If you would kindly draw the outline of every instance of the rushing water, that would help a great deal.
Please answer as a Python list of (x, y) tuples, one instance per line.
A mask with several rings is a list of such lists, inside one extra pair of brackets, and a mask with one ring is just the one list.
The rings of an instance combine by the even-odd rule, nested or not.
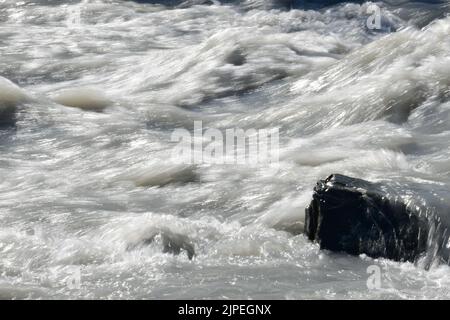
[[(381, 24), (375, 29), (368, 28), (370, 2), (245, 0), (241, 1), (88, 1), (0, 0), (0, 117), (4, 118), (0, 128), (0, 298), (260, 298), (265, 299), (334, 298), (450, 298), (450, 268), (437, 263), (428, 271), (422, 265), (323, 252), (303, 235), (283, 231), (294, 227), (300, 230), (315, 181), (336, 172), (387, 184), (397, 190), (408, 204), (439, 211), (443, 219), (449, 219), (445, 209), (450, 203), (450, 6), (448, 1), (388, 1), (375, 3), (381, 8)], [(173, 147), (170, 136), (176, 128), (192, 129), (195, 120), (210, 128), (279, 128), (280, 160), (276, 171), (266, 163), (243, 165), (198, 164), (180, 167), (170, 163)], [(178, 256), (162, 252), (159, 240), (145, 246), (132, 246), (159, 228), (188, 237), (197, 254), (191, 261), (184, 252)], [(379, 265), (382, 277), (381, 288), (368, 289), (368, 266)]]

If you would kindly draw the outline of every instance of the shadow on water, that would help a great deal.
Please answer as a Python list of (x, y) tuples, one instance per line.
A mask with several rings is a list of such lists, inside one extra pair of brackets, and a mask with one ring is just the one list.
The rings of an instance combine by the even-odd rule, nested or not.
[(4, 114), (0, 114), (0, 146), (2, 146), (8, 143), (15, 134), (17, 131), (17, 114), (15, 113), (7, 113), (9, 114), (2, 113)]

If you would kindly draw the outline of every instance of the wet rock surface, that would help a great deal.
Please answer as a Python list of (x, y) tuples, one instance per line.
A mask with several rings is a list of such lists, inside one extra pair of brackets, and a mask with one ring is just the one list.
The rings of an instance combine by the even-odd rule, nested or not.
[(380, 185), (363, 180), (337, 174), (333, 174), (326, 179), (318, 181), (314, 189), (313, 198), (306, 211), (305, 231), (309, 239), (320, 244), (320, 248), (338, 252), (344, 252), (354, 255), (365, 254), (374, 258), (382, 257), (398, 261), (414, 261), (427, 250), (427, 242), (430, 225), (426, 217), (412, 211), (401, 200), (386, 193)]

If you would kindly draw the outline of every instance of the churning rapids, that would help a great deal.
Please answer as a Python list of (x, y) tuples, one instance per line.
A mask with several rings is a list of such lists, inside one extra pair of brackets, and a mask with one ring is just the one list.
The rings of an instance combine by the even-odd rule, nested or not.
[[(245, 0), (239, 1), (112, 1), (0, 0), (0, 298), (102, 298), (135, 299), (150, 298), (238, 298), (283, 299), (314, 298), (336, 299), (450, 298), (450, 266), (436, 263), (427, 271), (420, 262), (413, 264), (322, 251), (296, 230), (303, 229), (305, 206), (309, 203), (315, 182), (335, 172), (385, 184), (397, 191), (407, 204), (425, 212), (439, 210), (444, 220), (450, 218), (450, 140), (450, 2), (393, 0), (374, 3), (381, 8), (381, 28), (367, 28), (369, 2)], [(175, 166), (170, 163), (173, 146), (171, 135), (176, 128), (192, 129), (194, 120), (202, 121), (205, 128), (279, 128), (280, 160), (276, 170), (268, 164)], [(177, 256), (161, 249), (162, 231), (187, 239), (196, 251), (191, 261), (184, 250)], [(381, 268), (381, 288), (369, 289), (367, 268), (373, 265)], [(67, 285), (76, 273), (76, 286)], [(155, 241), (146, 241), (151, 233)]]

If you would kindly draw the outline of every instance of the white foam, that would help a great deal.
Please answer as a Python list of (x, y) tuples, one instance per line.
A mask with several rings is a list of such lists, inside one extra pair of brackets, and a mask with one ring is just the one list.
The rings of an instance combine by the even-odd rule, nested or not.
[(311, 112), (318, 113), (316, 119), (322, 117), (323, 124), (328, 125), (350, 124), (377, 119), (385, 119), (397, 123), (404, 123), (413, 111), (428, 100), (448, 95), (450, 79), (448, 51), (450, 50), (450, 44), (448, 35), (450, 31), (450, 17), (433, 23), (424, 30), (408, 28), (376, 40), (355, 50), (335, 64), (325, 72), (319, 72), (313, 77), (298, 80), (291, 90), (300, 96), (291, 108), (284, 108), (282, 117), (290, 117), (294, 120), (297, 116), (291, 117), (293, 110), (297, 110), (298, 116), (304, 116), (298, 111), (299, 105)]
[(295, 234), (303, 233), (305, 217), (305, 209), (311, 200), (311, 192), (306, 192), (294, 198), (290, 197), (285, 198), (275, 203), (261, 216), (254, 222), (258, 224), (260, 223), (267, 226), (280, 230), (291, 232)]

